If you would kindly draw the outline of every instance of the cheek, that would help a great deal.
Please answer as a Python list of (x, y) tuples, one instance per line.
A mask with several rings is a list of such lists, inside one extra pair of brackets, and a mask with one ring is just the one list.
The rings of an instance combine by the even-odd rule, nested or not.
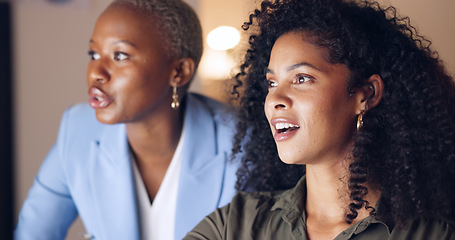
[(332, 108), (334, 103), (328, 102), (326, 97), (322, 96), (314, 96), (304, 99), (300, 99), (300, 103), (298, 108), (300, 117), (300, 127), (305, 136), (310, 138), (308, 144), (314, 143), (318, 141), (334, 126), (333, 113), (334, 109)]
[(127, 77), (120, 76), (116, 75), (118, 76), (114, 78), (116, 79), (111, 79), (111, 89), (117, 91), (115, 92), (125, 94), (131, 91), (129, 90), (134, 87), (134, 82), (133, 82)]
[(130, 68), (124, 68), (116, 74), (115, 81), (116, 88), (124, 94), (128, 94), (132, 98), (139, 94), (142, 92), (147, 92), (144, 94), (153, 94), (149, 91), (153, 91), (160, 86), (156, 83), (154, 87), (153, 81), (157, 81), (149, 72), (145, 71), (139, 71), (142, 69)]
[(354, 115), (352, 114), (353, 110), (353, 106), (349, 100), (345, 98), (338, 98), (334, 99), (331, 99), (327, 104), (325, 109), (321, 109), (321, 116), (323, 116), (323, 122), (321, 122), (322, 128), (324, 128), (324, 132), (325, 136), (331, 136), (329, 135), (337, 136), (340, 140), (345, 141), (350, 138), (351, 132), (351, 127), (353, 120)]

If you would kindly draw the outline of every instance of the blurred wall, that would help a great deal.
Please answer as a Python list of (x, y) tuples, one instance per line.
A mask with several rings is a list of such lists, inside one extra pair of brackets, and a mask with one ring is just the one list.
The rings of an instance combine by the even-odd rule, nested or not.
[[(61, 115), (65, 108), (75, 103), (87, 100), (87, 90), (85, 82), (86, 65), (89, 59), (87, 53), (88, 43), (96, 18), (111, 0), (75, 0), (70, 4), (50, 5), (44, 0), (14, 0), (13, 11), (13, 38), (14, 80), (15, 157), (15, 187), (16, 217), (42, 161), (55, 140)], [(411, 16), (411, 20), (423, 35), (428, 35), (433, 42), (434, 49), (439, 51), (440, 55), (447, 65), (450, 73), (455, 74), (455, 31), (453, 27), (455, 16), (449, 12), (455, 8), (455, 0), (389, 0), (398, 8), (400, 13)], [(216, 26), (227, 25), (239, 28), (247, 18), (247, 14), (257, 1), (239, 0), (187, 0), (198, 9), (205, 35)], [(192, 90), (217, 98), (223, 82), (198, 78), (193, 83)], [(80, 239), (80, 234), (84, 231), (79, 222), (70, 232), (68, 239)]]
[[(15, 79), (14, 83), (15, 137), (15, 172), (16, 218), (41, 163), (55, 140), (61, 115), (67, 107), (78, 102), (87, 100), (87, 88), (85, 82), (85, 69), (88, 62), (88, 43), (95, 20), (109, 0), (98, 0), (94, 1), (77, 0), (84, 3), (68, 5), (64, 4), (56, 5), (51, 5), (43, 1), (33, 1), (19, 0), (13, 4), (14, 39), (13, 43), (14, 73)], [(67, 239), (81, 239), (80, 233), (84, 232), (79, 220)]]

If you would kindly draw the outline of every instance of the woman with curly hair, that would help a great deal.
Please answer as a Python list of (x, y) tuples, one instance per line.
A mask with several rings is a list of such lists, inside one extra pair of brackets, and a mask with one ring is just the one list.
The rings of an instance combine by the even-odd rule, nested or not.
[[(455, 226), (453, 220), (455, 208), (455, 88), (453, 80), (446, 72), (437, 54), (429, 48), (430, 43), (409, 24), (409, 18), (399, 18), (394, 7), (382, 8), (378, 3), (341, 0), (279, 0), (263, 2), (243, 28), (254, 32), (249, 39), (250, 47), (236, 79), (235, 93), (240, 95), (240, 122), (237, 129), (235, 152), (244, 152), (243, 165), (237, 185), (240, 190), (257, 189), (281, 191), (239, 192), (229, 205), (207, 216), (185, 239), (425, 239), (455, 239)], [(279, 189), (293, 185), (296, 178), (301, 178), (294, 187), (283, 191)], [(277, 154), (284, 163), (300, 165), (280, 165)]]

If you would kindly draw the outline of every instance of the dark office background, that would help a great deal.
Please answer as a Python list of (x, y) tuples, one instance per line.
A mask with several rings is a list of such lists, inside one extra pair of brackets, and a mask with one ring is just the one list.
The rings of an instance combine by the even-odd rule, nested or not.
[(11, 13), (9, 3), (5, 2), (0, 2), (0, 233), (1, 239), (12, 239), (13, 219), (13, 213), (14, 209), (13, 202), (13, 158), (12, 115), (12, 81), (11, 32)]

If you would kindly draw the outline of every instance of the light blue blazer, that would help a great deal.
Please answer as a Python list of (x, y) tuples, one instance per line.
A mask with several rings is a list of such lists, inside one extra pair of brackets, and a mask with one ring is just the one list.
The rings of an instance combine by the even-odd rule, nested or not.
[[(96, 119), (94, 111), (85, 103), (70, 108), (64, 113), (57, 141), (44, 161), (19, 215), (19, 219), (15, 231), (15, 239), (21, 240), (34, 239), (64, 239), (70, 226), (79, 213), (88, 234), (99, 240), (139, 240), (140, 236), (135, 188), (124, 124), (106, 125), (99, 123)], [(200, 95), (188, 94), (184, 121), (185, 137), (182, 153), (182, 160), (175, 220), (175, 239), (181, 239), (206, 215), (229, 202), (235, 193), (236, 170), (239, 162), (229, 160), (234, 129), (234, 119), (224, 111), (224, 105)]]

